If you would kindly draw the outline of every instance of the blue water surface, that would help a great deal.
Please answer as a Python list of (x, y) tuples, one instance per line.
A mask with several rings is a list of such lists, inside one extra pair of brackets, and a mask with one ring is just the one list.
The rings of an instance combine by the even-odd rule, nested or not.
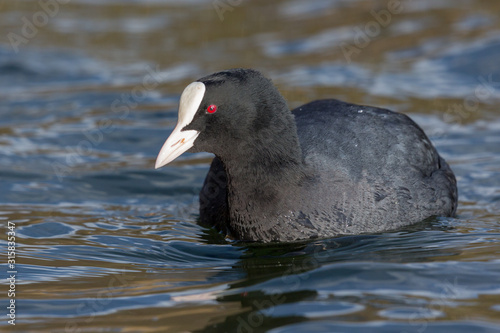
[[(0, 322), (2, 331), (43, 332), (500, 332), (500, 34), (499, 3), (495, 1), (406, 1), (401, 13), (391, 14), (391, 22), (361, 46), (356, 43), (357, 33), (376, 20), (372, 13), (387, 10), (387, 3), (366, 1), (275, 1), (234, 2), (222, 12), (215, 1), (138, 1), (76, 1), (58, 5), (56, 14), (16, 51), (7, 37), (0, 42), (0, 218), (5, 236), (8, 221), (15, 223), (16, 243), (16, 326), (9, 325), (6, 314)], [(333, 97), (357, 103), (388, 107), (408, 114), (423, 127), (456, 174), (459, 188), (459, 205), (457, 218), (433, 218), (404, 229), (385, 233), (283, 244), (233, 242), (214, 230), (198, 225), (198, 195), (212, 157), (209, 153), (186, 154), (167, 167), (154, 171), (155, 157), (176, 121), (178, 97), (187, 83), (216, 70), (239, 66), (258, 68), (272, 78), (292, 108), (313, 99)], [(2, 37), (12, 32), (22, 36), (24, 19), (44, 10), (36, 0), (0, 4), (0, 24)], [(360, 50), (347, 60), (340, 46), (344, 43)], [(7, 258), (4, 251), (1, 277), (8, 277)], [(5, 314), (8, 298), (1, 301)], [(7, 235), (0, 242), (7, 247)]]

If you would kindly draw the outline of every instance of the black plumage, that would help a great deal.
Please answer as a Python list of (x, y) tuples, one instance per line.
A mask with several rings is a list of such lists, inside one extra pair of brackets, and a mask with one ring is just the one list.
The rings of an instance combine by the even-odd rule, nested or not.
[[(200, 132), (189, 152), (206, 151), (216, 154), (200, 194), (200, 219), (237, 239), (256, 241), (284, 241), (351, 234), (372, 233), (398, 228), (415, 223), (432, 216), (453, 216), (456, 210), (457, 200), (456, 180), (450, 167), (438, 153), (421, 128), (406, 115), (379, 108), (352, 104), (332, 99), (313, 101), (290, 112), (285, 101), (272, 82), (255, 70), (235, 69), (212, 74), (199, 80), (207, 89), (192, 121), (182, 130), (194, 130)], [(209, 105), (217, 105), (217, 112), (211, 115), (205, 111)]]

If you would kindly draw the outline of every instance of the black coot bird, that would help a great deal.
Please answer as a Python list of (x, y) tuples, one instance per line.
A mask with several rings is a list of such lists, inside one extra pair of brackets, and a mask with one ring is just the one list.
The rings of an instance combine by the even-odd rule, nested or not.
[(233, 69), (206, 76), (187, 86), (181, 95), (177, 125), (161, 149), (156, 162), (156, 168), (166, 165), (184, 152), (212, 152), (215, 156), (200, 194), (200, 218), (202, 223), (209, 224), (237, 239), (252, 241), (285, 241), (366, 233), (374, 233), (410, 225), (432, 216), (454, 216), (457, 204), (457, 190), (455, 176), (447, 163), (437, 152), (422, 129), (406, 115), (379, 108), (352, 104), (333, 99), (313, 101), (290, 112), (284, 99), (273, 84), (258, 71), (249, 69)]

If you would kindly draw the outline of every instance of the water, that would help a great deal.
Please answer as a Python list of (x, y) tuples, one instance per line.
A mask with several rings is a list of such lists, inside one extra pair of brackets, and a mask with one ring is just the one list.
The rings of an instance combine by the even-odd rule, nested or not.
[[(43, 9), (38, 1), (6, 2), (0, 5), (0, 216), (2, 222), (2, 246), (7, 246), (7, 220), (16, 224), (16, 327), (7, 324), (7, 292), (2, 292), (2, 331), (37, 332), (369, 332), (499, 332), (500, 328), (500, 26), (499, 1), (403, 1), (401, 11), (391, 14), (387, 3), (367, 1), (272, 1), (234, 2), (223, 10), (212, 1), (74, 1)], [(408, 114), (424, 128), (457, 175), (460, 198), (457, 218), (435, 218), (397, 232), (288, 244), (261, 245), (227, 241), (220, 234), (197, 225), (197, 195), (212, 157), (208, 154), (187, 154), (162, 170), (153, 170), (155, 156), (175, 123), (179, 94), (188, 83), (210, 72), (238, 66), (258, 68), (273, 78), (292, 108), (313, 99), (333, 97), (357, 103), (388, 107)], [(25, 38), (14, 49), (10, 32)], [(7, 258), (3, 250), (2, 280), (7, 276)], [(23, 26), (38, 18), (36, 33)]]

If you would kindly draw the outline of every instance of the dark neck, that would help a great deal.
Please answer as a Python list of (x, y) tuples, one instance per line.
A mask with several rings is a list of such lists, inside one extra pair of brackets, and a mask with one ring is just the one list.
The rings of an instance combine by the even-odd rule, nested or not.
[(228, 202), (230, 209), (230, 229), (241, 238), (245, 238), (246, 231), (255, 228), (265, 233), (266, 231), (259, 222), (265, 222), (265, 218), (276, 220), (276, 217), (267, 215), (279, 215), (285, 213), (293, 207), (288, 207), (287, 200), (289, 193), (294, 193), (304, 178), (304, 167), (294, 119), (289, 110), (284, 125), (275, 124), (255, 133), (243, 143), (236, 142), (232, 149), (219, 157), (223, 163), (228, 179)]
[(228, 158), (220, 157), (225, 167), (228, 178), (228, 190), (233, 194), (238, 196), (247, 201), (252, 201), (261, 199), (267, 200), (277, 191), (284, 188), (296, 185), (303, 177), (304, 173), (301, 153), (299, 147), (283, 149), (280, 151), (272, 150), (267, 147), (260, 146), (250, 153), (242, 150)]

